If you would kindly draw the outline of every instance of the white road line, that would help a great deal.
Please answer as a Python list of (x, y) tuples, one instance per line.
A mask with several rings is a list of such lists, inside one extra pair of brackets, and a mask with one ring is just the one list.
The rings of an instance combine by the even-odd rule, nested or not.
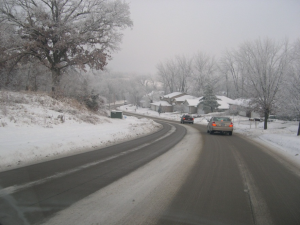
[(141, 145), (138, 147), (125, 151), (97, 161), (80, 166), (74, 169), (72, 169), (62, 172), (56, 174), (42, 179), (26, 183), (27, 184), (16, 185), (4, 188), (0, 190), (0, 197), (2, 196), (9, 195), (27, 188), (31, 187), (48, 182), (48, 181), (66, 176), (84, 169), (103, 163), (119, 157), (141, 149), (152, 144), (161, 140), (169, 136), (176, 131), (176, 127), (170, 124), (171, 128), (166, 134), (155, 140), (151, 142)]

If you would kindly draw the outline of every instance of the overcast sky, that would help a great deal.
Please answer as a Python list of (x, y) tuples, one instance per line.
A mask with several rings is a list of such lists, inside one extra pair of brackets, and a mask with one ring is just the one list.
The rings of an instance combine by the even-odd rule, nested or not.
[(111, 71), (138, 74), (156, 74), (156, 66), (159, 62), (163, 62), (178, 55), (192, 56), (197, 52), (203, 52), (216, 57), (221, 56), (226, 49), (236, 48), (245, 41), (251, 41), (260, 38), (264, 38), (268, 37), (279, 41), (287, 38), (293, 43), (300, 35), (300, 0), (124, 0), (130, 4), (131, 18), (134, 24), (133, 28), (125, 30), (123, 40), (120, 46), (121, 50), (112, 55), (113, 60), (109, 61), (108, 67)]

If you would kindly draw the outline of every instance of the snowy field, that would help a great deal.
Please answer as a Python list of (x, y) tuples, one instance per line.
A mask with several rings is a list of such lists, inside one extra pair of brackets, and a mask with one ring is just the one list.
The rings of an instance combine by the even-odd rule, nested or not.
[(56, 100), (44, 94), (11, 92), (1, 91), (0, 94), (0, 171), (8, 170), (14, 168), (65, 156), (92, 150), (97, 149), (142, 136), (146, 135), (160, 129), (160, 125), (149, 119), (138, 119), (135, 117), (126, 117), (126, 119), (113, 119), (92, 113), (76, 101), (67, 99)]
[[(263, 144), (273, 149), (274, 151), (282, 156), (287, 158), (298, 164), (300, 167), (300, 136), (296, 136), (299, 122), (295, 121), (284, 121), (278, 120), (268, 123), (268, 129), (266, 130), (263, 129), (263, 122), (248, 121), (250, 118), (239, 116), (226, 115), (233, 119), (234, 127), (234, 134), (237, 133), (242, 135), (261, 144)], [(159, 116), (158, 112), (153, 111), (148, 108), (137, 108), (131, 105), (120, 106), (121, 110), (144, 115), (172, 120), (179, 122), (182, 114), (178, 113), (161, 113)], [(210, 119), (213, 115), (217, 115), (221, 113), (211, 113), (199, 118), (195, 118), (194, 122), (198, 124), (207, 125), (207, 119)]]

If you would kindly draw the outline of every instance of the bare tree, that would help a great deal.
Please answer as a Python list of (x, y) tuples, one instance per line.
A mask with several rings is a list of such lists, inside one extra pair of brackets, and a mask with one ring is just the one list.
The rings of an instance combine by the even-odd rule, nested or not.
[(122, 37), (120, 30), (132, 26), (128, 4), (119, 0), (110, 1), (106, 0), (98, 1), (88, 0), (3, 0), (0, 6), (0, 21), (4, 21), (12, 27), (21, 39), (10, 48), (4, 49), (7, 56), (7, 60), (20, 59), (28, 56), (32, 56), (39, 60), (39, 62), (51, 70), (53, 91), (58, 86), (62, 72), (66, 68), (70, 66), (77, 66), (84, 70), (86, 65), (90, 68), (103, 69), (110, 57), (110, 51), (117, 50)]
[(261, 110), (264, 115), (264, 129), (267, 129), (267, 123), (269, 115), (272, 112), (278, 91), (285, 75), (286, 75), (289, 61), (289, 46), (287, 41), (280, 43), (276, 43), (269, 39), (261, 40), (259, 39), (253, 42), (247, 42), (242, 45), (239, 50), (239, 61), (247, 73), (247, 78), (248, 92), (249, 96), (253, 99), (252, 103), (256, 106), (256, 109)]
[[(222, 74), (225, 75), (226, 82), (227, 98), (229, 92), (233, 92), (232, 96), (229, 96), (235, 98), (245, 97), (244, 89), (245, 87), (245, 75), (243, 69), (243, 64), (239, 62), (238, 57), (238, 53), (234, 52), (227, 51), (221, 59), (219, 68)], [(230, 84), (232, 83), (233, 85)]]
[(138, 85), (140, 85), (143, 91), (145, 97), (149, 103), (151, 103), (155, 100), (153, 99), (157, 99), (158, 91), (157, 93), (158, 88), (157, 83), (153, 78), (151, 75), (145, 76), (147, 75), (141, 75), (136, 77)]
[[(279, 106), (281, 110), (278, 114), (279, 116), (284, 117), (291, 119), (296, 119), (300, 120), (300, 39), (298, 39), (292, 46), (291, 55), (290, 53), (291, 58), (291, 62), (289, 65), (288, 71), (287, 75), (284, 80), (284, 87), (289, 87), (287, 88), (282, 88), (279, 90), (282, 97), (279, 100)], [(297, 135), (300, 135), (300, 122), (299, 120), (299, 125)]]
[(173, 61), (170, 60), (164, 63), (161, 62), (157, 65), (158, 75), (160, 79), (164, 86), (164, 89), (165, 93), (171, 93), (175, 91), (176, 89), (176, 84), (175, 84), (177, 73), (176, 71), (177, 69)]
[(127, 86), (126, 84), (128, 96), (125, 97), (130, 100), (128, 101), (130, 102), (137, 106), (140, 106), (140, 101), (141, 101), (143, 96), (146, 94), (144, 88), (142, 86), (135, 77), (133, 77), (127, 81)]
[(208, 85), (212, 86), (213, 83), (215, 87), (218, 81), (217, 70), (217, 65), (213, 57), (210, 57), (209, 55), (199, 52), (194, 56), (193, 67), (193, 94), (200, 96), (204, 94), (205, 90), (205, 89)]
[(181, 92), (186, 93), (189, 91), (189, 78), (191, 78), (192, 72), (192, 62), (193, 62), (192, 58), (187, 58), (186, 56), (182, 55), (176, 57), (177, 74), (177, 90)]
[(175, 59), (168, 60), (164, 63), (160, 63), (157, 65), (158, 75), (160, 77), (161, 81), (164, 85), (164, 89), (166, 93), (170, 93), (175, 91), (184, 92), (188, 92), (189, 88), (189, 79), (191, 78), (192, 72), (192, 59), (186, 57), (182, 55), (183, 56), (176, 56)]

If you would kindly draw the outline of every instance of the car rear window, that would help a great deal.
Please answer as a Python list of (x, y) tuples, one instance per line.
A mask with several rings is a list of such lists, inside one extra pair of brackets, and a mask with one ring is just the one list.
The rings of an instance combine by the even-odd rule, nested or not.
[(231, 121), (230, 118), (224, 117), (216, 117), (215, 116), (214, 121), (223, 121), (230, 122)]

